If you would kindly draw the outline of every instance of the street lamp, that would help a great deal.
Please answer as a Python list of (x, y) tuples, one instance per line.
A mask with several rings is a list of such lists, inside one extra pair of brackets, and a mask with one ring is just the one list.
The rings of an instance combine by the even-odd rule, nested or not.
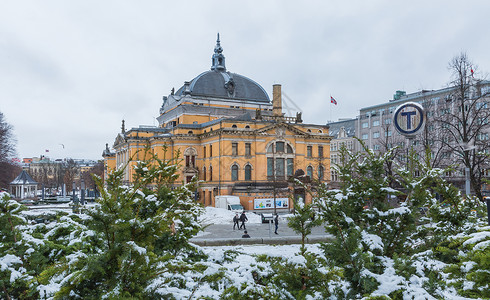
[(82, 177), (81, 184), (81, 204), (84, 205), (85, 203), (85, 183), (83, 178)]

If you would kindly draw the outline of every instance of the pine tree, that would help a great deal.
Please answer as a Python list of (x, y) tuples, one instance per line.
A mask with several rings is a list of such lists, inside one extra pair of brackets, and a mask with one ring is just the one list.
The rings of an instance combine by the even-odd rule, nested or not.
[(54, 298), (60, 298), (77, 296), (87, 298), (148, 298), (150, 294), (155, 295), (161, 283), (159, 276), (166, 273), (184, 272), (192, 267), (191, 260), (203, 258), (188, 243), (188, 239), (201, 230), (196, 218), (203, 210), (193, 200), (191, 189), (196, 183), (173, 186), (178, 177), (176, 173), (178, 167), (175, 160), (163, 160), (145, 150), (143, 161), (138, 161), (132, 186), (122, 184), (124, 167), (113, 172), (108, 176), (106, 189), (100, 178), (95, 179), (102, 194), (95, 207), (86, 210), (87, 217), (82, 220), (89, 234), (84, 236), (77, 252), (73, 255), (64, 257), (60, 262), (44, 272), (48, 281), (43, 284), (58, 284), (60, 288)]
[(340, 152), (341, 163), (333, 167), (338, 170), (341, 181), (340, 190), (328, 190), (324, 187), (320, 187), (315, 202), (320, 209), (320, 214), (325, 223), (326, 230), (335, 236), (334, 240), (323, 245), (324, 254), (330, 262), (330, 266), (339, 266), (343, 268), (345, 277), (351, 284), (351, 290), (347, 297), (352, 297), (369, 294), (378, 288), (377, 276), (385, 271), (387, 262), (397, 255), (408, 253), (410, 248), (406, 246), (411, 234), (415, 229), (414, 208), (403, 203), (399, 206), (391, 204), (392, 195), (402, 194), (389, 186), (391, 178), (386, 178), (383, 165), (391, 156), (391, 151), (378, 155), (364, 146), (364, 152), (352, 153), (343, 147)]

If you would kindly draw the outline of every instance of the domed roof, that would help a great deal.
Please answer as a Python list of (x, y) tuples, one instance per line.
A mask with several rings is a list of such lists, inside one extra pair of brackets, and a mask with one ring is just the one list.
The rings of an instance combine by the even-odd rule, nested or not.
[(202, 73), (189, 82), (186, 82), (175, 94), (178, 96), (188, 95), (200, 97), (224, 98), (257, 102), (270, 103), (270, 99), (264, 89), (259, 84), (247, 77), (234, 73), (227, 72), (225, 65), (225, 56), (222, 54), (223, 48), (220, 46), (219, 33), (212, 60), (211, 70)]

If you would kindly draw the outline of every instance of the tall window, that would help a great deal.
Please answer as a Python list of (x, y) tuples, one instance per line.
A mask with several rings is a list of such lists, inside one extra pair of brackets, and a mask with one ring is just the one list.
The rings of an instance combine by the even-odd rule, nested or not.
[(203, 170), (203, 180), (206, 181), (206, 168), (204, 165)]
[(323, 180), (324, 178), (324, 168), (321, 164), (318, 168), (318, 176), (319, 180)]
[(322, 158), (323, 156), (323, 146), (318, 146), (318, 157)]
[(209, 148), (209, 157), (212, 157), (213, 156), (212, 145), (210, 145)]
[(307, 146), (307, 157), (312, 157), (312, 146)]
[(245, 143), (245, 155), (247, 156), (251, 156), (251, 143)]
[(212, 181), (213, 179), (213, 169), (211, 165), (209, 168), (209, 181)]
[(206, 146), (204, 146), (203, 149), (203, 157), (206, 158)]
[(236, 164), (232, 166), (231, 171), (231, 180), (234, 181), (238, 181), (238, 167)]
[(293, 149), (291, 145), (285, 142), (281, 141), (277, 141), (270, 144), (267, 149), (267, 175), (269, 180), (285, 180), (289, 176), (294, 176), (294, 153)]
[(293, 158), (287, 158), (287, 168), (286, 172), (287, 170), (287, 175), (288, 177), (293, 176), (294, 170), (294, 162)]
[(308, 166), (307, 169), (307, 175), (311, 180), (313, 177), (313, 168), (312, 166)]
[(252, 175), (251, 175), (252, 173), (252, 167), (250, 165), (246, 165), (245, 168), (245, 180), (253, 180), (251, 179)]
[(276, 171), (276, 176), (280, 178), (284, 178), (285, 173), (284, 158), (276, 158), (276, 167), (275, 165)]
[(238, 154), (238, 143), (232, 143), (232, 154), (233, 156), (237, 156)]
[(272, 157), (268, 157), (267, 160), (267, 174), (268, 178), (270, 178), (274, 176), (274, 158)]

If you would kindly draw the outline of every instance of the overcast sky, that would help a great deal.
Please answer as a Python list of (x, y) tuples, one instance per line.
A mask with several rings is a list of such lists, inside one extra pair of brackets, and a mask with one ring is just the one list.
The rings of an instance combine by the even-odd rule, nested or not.
[[(3, 1), (0, 5), (0, 111), (14, 128), (19, 158), (47, 155), (52, 158), (77, 158), (100, 159), (106, 143), (112, 145), (124, 118), (127, 128), (157, 124), (156, 118), (164, 96), (210, 68), (217, 31), (220, 35), (228, 71), (249, 77), (263, 86), (271, 98), (272, 84), (282, 84), (282, 89), (302, 110), (304, 123), (325, 124), (328, 120), (355, 117), (361, 108), (389, 101), (397, 89), (410, 93), (425, 89), (438, 89), (446, 86), (449, 79), (448, 62), (463, 50), (478, 67), (478, 75), (485, 76), (490, 70), (490, 1), (395, 1), (391, 0), (327, 1), (102, 1), (21, 1)], [(337, 107), (330, 104), (330, 94), (338, 101)]]

